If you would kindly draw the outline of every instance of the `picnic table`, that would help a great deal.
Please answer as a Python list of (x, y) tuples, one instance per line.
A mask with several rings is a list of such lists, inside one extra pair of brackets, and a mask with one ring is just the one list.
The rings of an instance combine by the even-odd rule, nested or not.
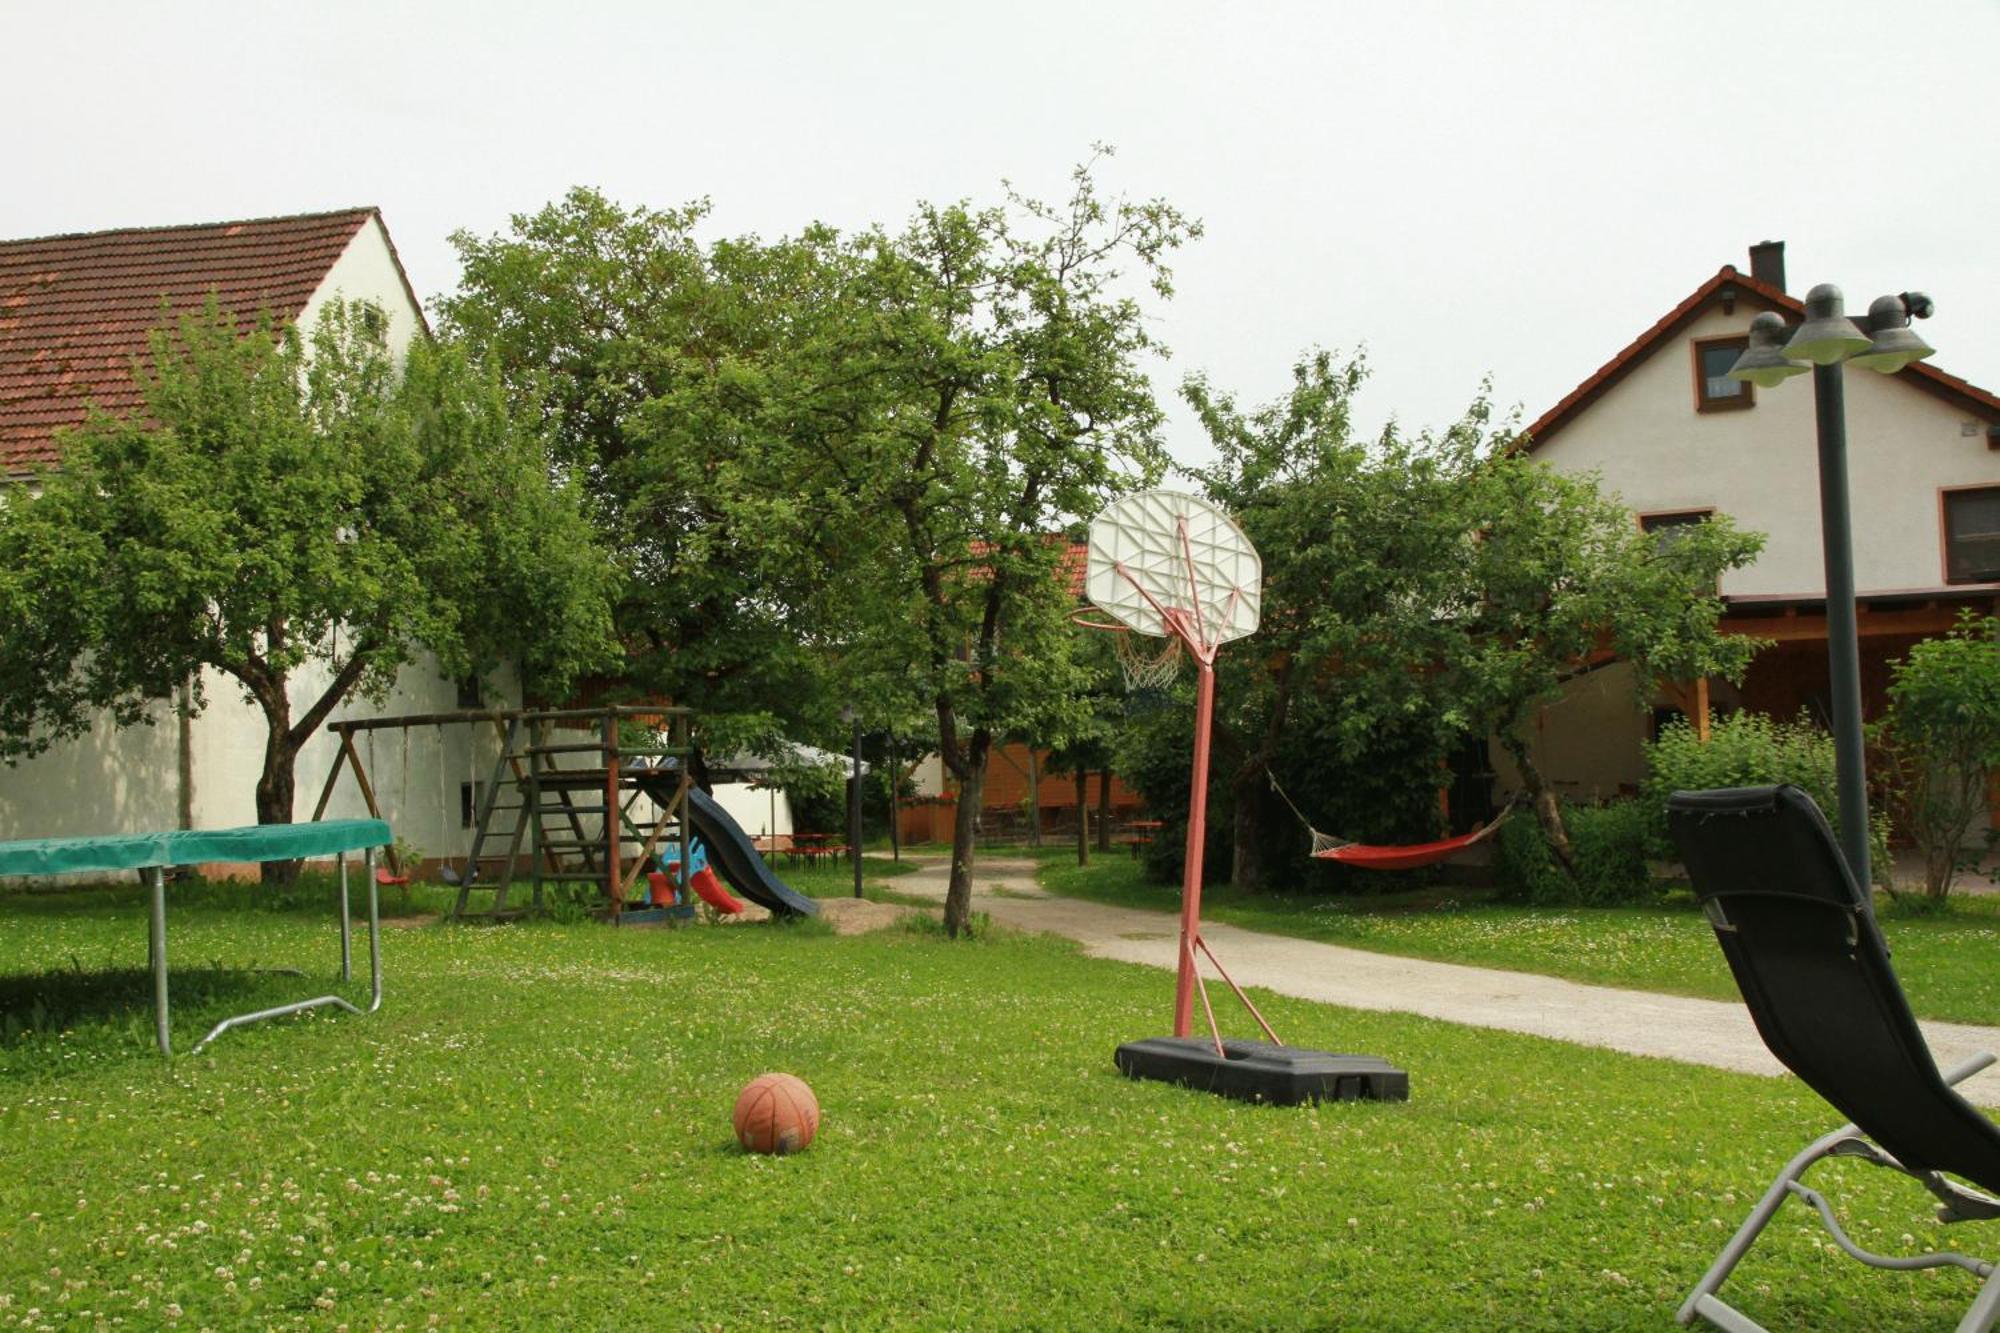
[(1134, 819), (1126, 823), (1124, 833), (1113, 839), (1116, 843), (1129, 847), (1134, 857), (1138, 857), (1143, 847), (1151, 843), (1155, 834), (1164, 827), (1164, 821), (1151, 819)]
[(157, 1042), (162, 1054), (171, 1055), (169, 986), (166, 941), (165, 869), (211, 862), (269, 862), (335, 855), (339, 862), (339, 908), (341, 979), (351, 981), (351, 942), (346, 853), (362, 851), (367, 888), (372, 1000), (365, 1012), (340, 996), (330, 994), (224, 1018), (189, 1051), (192, 1055), (229, 1029), (318, 1007), (335, 1006), (356, 1014), (376, 1012), (383, 1000), (379, 939), (379, 893), (374, 871), (374, 849), (392, 842), (389, 824), (376, 818), (297, 824), (0, 842), (0, 877), (41, 876), (137, 869), (150, 896), (150, 959), (154, 982)]

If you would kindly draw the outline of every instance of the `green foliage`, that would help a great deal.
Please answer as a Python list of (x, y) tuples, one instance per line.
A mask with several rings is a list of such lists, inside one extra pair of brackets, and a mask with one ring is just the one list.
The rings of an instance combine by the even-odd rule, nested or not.
[[(1835, 753), (1832, 736), (1803, 713), (1789, 723), (1750, 711), (1712, 718), (1709, 738), (1704, 744), (1689, 721), (1677, 718), (1662, 728), (1659, 738), (1643, 747), (1648, 775), (1641, 794), (1649, 854), (1660, 859), (1679, 856), (1667, 833), (1666, 801), (1675, 791), (1790, 783), (1809, 794), (1836, 830), (1840, 825)], [(1872, 836), (1871, 862), (1884, 877), (1892, 865), (1888, 850), (1889, 816), (1879, 809), (1871, 812)]]
[[(246, 330), (211, 300), (206, 310), (154, 335), (149, 362), (137, 371), (145, 405), (128, 419), (96, 415), (62, 441), (62, 464), (0, 506), (0, 513), (0, 753), (13, 761), (86, 730), (101, 707), (122, 725), (150, 719), (149, 707), (194, 676), (196, 710), (204, 705), (200, 669), (223, 672), (264, 712), (271, 738), (257, 796), (260, 820), (291, 818), (292, 756), (350, 691), (381, 692), (421, 648), (434, 653), (447, 677), (469, 675), (512, 661), (530, 690), (556, 691), (609, 654), (608, 567), (588, 534), (574, 490), (550, 486), (539, 437), (516, 426), (498, 386), (470, 368), (459, 349), (418, 341), (399, 372), (365, 312), (334, 302), (321, 313), (308, 349), (293, 328), (258, 323)], [(301, 716), (292, 716), (291, 685), (317, 681)]]
[(1496, 834), (1495, 878), (1504, 899), (1541, 906), (1603, 906), (1641, 902), (1658, 895), (1647, 868), (1647, 811), (1636, 801), (1619, 801), (1600, 806), (1569, 806), (1563, 813), (1571, 844), (1572, 873), (1564, 873), (1557, 864), (1542, 826), (1530, 817), (1510, 818)]
[[(1132, 278), (1163, 299), (1171, 290), (1164, 258), (1199, 229), (1164, 202), (1105, 201), (1086, 164), (1059, 205), (1010, 193), (1004, 206), (922, 205), (901, 230), (808, 228), (794, 239), (697, 242), (702, 204), (672, 212), (630, 211), (581, 190), (491, 240), (459, 236), (466, 282), (445, 313), (555, 432), (565, 464), (591, 480), (601, 530), (615, 538), (627, 573), (618, 622), (643, 641), (633, 681), (714, 715), (765, 711), (836, 745), (833, 717), (844, 704), (908, 737), (927, 718), (948, 771), (974, 792), (994, 737), (1019, 731), (1056, 744), (1089, 730), (1088, 669), (1074, 664), (1057, 532), (1120, 487), (1160, 473), (1159, 414), (1142, 363), (1155, 349)], [(947, 919), (962, 921), (966, 890), (955, 883)]]
[(1987, 811), (1991, 777), (2000, 766), (2000, 619), (1974, 617), (1968, 610), (1949, 634), (1914, 644), (1907, 658), (1892, 665), (1888, 712), (1875, 739), (1887, 749), (1892, 783), (1903, 799), (1913, 839), (1926, 858), (1925, 897), (1945, 898), (1957, 873), (1976, 864), (1980, 848), (1968, 836)]
[(1663, 545), (1639, 530), (1624, 507), (1589, 478), (1557, 474), (1508, 446), (1483, 394), (1447, 429), (1407, 437), (1393, 425), (1372, 441), (1353, 437), (1350, 406), (1367, 373), (1358, 357), (1341, 366), (1321, 351), (1297, 363), (1287, 397), (1247, 411), (1196, 376), (1182, 390), (1214, 441), (1220, 461), (1201, 475), (1211, 497), (1234, 513), (1265, 559), (1264, 614), (1254, 650), (1225, 654), (1219, 666), (1218, 753), (1232, 768), (1235, 877), (1246, 884), (1297, 882), (1304, 867), (1295, 821), (1264, 790), (1267, 767), (1323, 831), (1357, 839), (1407, 842), (1437, 835), (1435, 792), (1448, 755), (1468, 738), (1498, 733), (1523, 775), (1555, 851), (1556, 874), (1570, 874), (1573, 854), (1560, 812), (1527, 752), (1528, 722), (1577, 669), (1609, 652), (1634, 663), (1640, 677), (1739, 676), (1756, 644), (1718, 632), (1717, 576), (1753, 557), (1761, 541), (1718, 519)]

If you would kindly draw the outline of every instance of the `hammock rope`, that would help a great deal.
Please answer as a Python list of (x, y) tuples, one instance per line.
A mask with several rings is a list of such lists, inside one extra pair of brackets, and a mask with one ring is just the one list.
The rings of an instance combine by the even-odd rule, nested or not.
[(1313, 858), (1332, 860), (1366, 869), (1411, 869), (1435, 864), (1486, 839), (1509, 817), (1515, 806), (1510, 800), (1488, 824), (1456, 837), (1420, 844), (1386, 845), (1363, 844), (1317, 830), (1285, 791), (1267, 764), (1265, 768), (1269, 785), (1291, 810), (1311, 837)]

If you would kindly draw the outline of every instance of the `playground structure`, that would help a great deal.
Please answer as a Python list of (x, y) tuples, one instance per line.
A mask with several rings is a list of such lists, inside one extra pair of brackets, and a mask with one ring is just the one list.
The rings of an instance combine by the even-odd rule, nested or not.
[[(468, 750), (471, 837), (463, 856), (442, 859), (441, 876), (456, 887), (451, 919), (501, 921), (548, 907), (550, 886), (577, 886), (594, 894), (594, 907), (612, 923), (661, 920), (692, 904), (699, 869), (694, 844), (739, 893), (778, 914), (812, 914), (817, 907), (773, 876), (738, 824), (689, 780), (693, 711), (679, 707), (608, 705), (573, 709), (492, 709), (348, 719), (327, 724), (340, 741), (311, 818), (322, 820), (344, 773), (350, 771), (370, 816), (383, 817), (358, 737), (393, 728), (407, 735), (411, 728), (462, 726), (491, 735), (495, 746), (483, 780), (477, 779), (478, 749)], [(379, 874), (386, 883), (404, 882), (412, 870), (392, 847)], [(700, 896), (720, 909), (728, 894)]]

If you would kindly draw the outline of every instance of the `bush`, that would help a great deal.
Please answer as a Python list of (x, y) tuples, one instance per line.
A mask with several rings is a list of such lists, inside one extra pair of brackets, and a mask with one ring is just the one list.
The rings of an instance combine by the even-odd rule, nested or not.
[[(1687, 720), (1675, 720), (1662, 729), (1659, 739), (1644, 748), (1649, 775), (1641, 795), (1648, 854), (1668, 860), (1679, 856), (1667, 832), (1666, 801), (1676, 791), (1791, 783), (1807, 792), (1837, 830), (1840, 823), (1833, 738), (1803, 712), (1790, 723), (1747, 711), (1712, 720), (1708, 742), (1702, 743)], [(1885, 812), (1872, 814), (1871, 859), (1879, 878), (1892, 870), (1888, 847), (1889, 822)]]
[(1647, 819), (1645, 810), (1638, 801), (1622, 801), (1599, 807), (1566, 806), (1563, 819), (1571, 841), (1574, 878), (1559, 869), (1538, 821), (1525, 810), (1507, 821), (1498, 832), (1497, 878), (1502, 897), (1531, 904), (1602, 906), (1648, 900), (1657, 893), (1647, 869)]
[(1875, 735), (1887, 761), (1882, 769), (1902, 799), (1902, 812), (1911, 824), (1911, 837), (1925, 857), (1925, 895), (1944, 899), (1958, 873), (1978, 863), (1980, 845), (1969, 837), (1987, 813), (1990, 775), (2000, 764), (2000, 619), (1976, 618), (1966, 611), (1951, 634), (1915, 644), (1907, 658), (1892, 665), (1888, 713)]

